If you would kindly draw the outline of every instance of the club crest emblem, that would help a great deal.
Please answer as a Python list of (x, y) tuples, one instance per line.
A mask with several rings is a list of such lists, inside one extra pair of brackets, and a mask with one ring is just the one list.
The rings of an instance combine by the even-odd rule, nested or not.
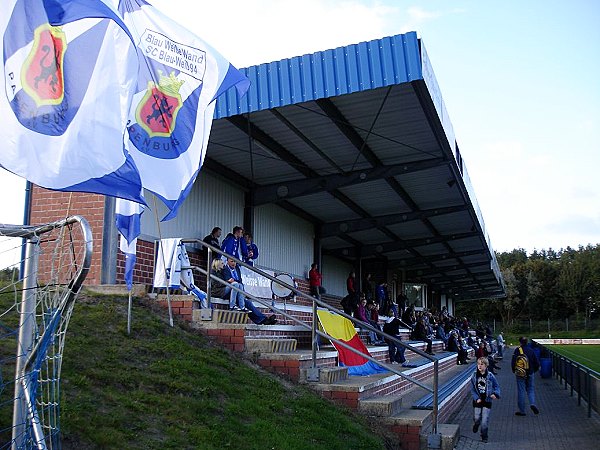
[(176, 117), (183, 104), (179, 90), (181, 86), (184, 82), (177, 79), (173, 71), (167, 78), (159, 69), (159, 84), (157, 85), (152, 81), (148, 81), (148, 86), (144, 96), (138, 105), (136, 112), (136, 119), (138, 124), (147, 132), (149, 137), (170, 137), (175, 127)]
[(63, 101), (64, 93), (64, 79), (63, 62), (67, 44), (65, 34), (60, 27), (55, 27), (46, 23), (38, 27), (34, 33), (34, 38), (31, 50), (21, 70), (21, 81), (24, 91), (31, 97), (38, 107), (46, 105), (58, 105)]

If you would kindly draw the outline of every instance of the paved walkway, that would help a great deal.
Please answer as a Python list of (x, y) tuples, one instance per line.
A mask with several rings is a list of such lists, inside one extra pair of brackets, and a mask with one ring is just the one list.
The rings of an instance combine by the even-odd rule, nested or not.
[(472, 433), (472, 404), (470, 398), (457, 414), (452, 422), (460, 425), (460, 438), (456, 449), (515, 450), (589, 450), (600, 449), (600, 417), (592, 411), (592, 418), (587, 418), (587, 406), (582, 400), (582, 405), (578, 407), (576, 394), (570, 397), (570, 385), (566, 391), (556, 378), (542, 379), (538, 373), (535, 379), (536, 401), (540, 411), (540, 415), (535, 415), (530, 411), (527, 400), (527, 417), (520, 417), (513, 415), (517, 409), (517, 391), (515, 377), (510, 368), (510, 357), (515, 349), (507, 349), (504, 360), (500, 364), (497, 378), (501, 388), (502, 398), (494, 402), (491, 412), (488, 443), (481, 442), (479, 433)]

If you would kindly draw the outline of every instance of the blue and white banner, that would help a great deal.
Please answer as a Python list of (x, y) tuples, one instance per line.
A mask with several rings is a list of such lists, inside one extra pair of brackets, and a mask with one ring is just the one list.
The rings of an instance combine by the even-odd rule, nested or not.
[(139, 73), (127, 124), (128, 141), (127, 147), (139, 170), (144, 188), (153, 192), (162, 200), (170, 211), (162, 220), (167, 220), (176, 216), (178, 209), (190, 191), (203, 162), (212, 122), (216, 96), (235, 85), (242, 96), (249, 86), (249, 80), (207, 43), (161, 13), (144, 0), (120, 0), (119, 9), (137, 47), (139, 62)]
[(40, 186), (57, 190), (91, 192), (130, 199), (143, 202), (140, 177), (133, 161), (124, 150), (124, 134), (137, 72), (137, 58), (131, 35), (113, 6), (100, 0), (7, 0), (2, 3), (3, 12), (0, 16), (0, 35), (3, 54), (0, 70), (5, 89), (0, 94), (0, 114), (2, 118), (0, 166)]
[(131, 290), (133, 283), (133, 272), (136, 261), (136, 254), (137, 238), (140, 233), (140, 224), (141, 216), (145, 208), (140, 204), (127, 200), (116, 198), (116, 225), (119, 232), (121, 234), (119, 248), (125, 255), (125, 263), (124, 278), (129, 290)]

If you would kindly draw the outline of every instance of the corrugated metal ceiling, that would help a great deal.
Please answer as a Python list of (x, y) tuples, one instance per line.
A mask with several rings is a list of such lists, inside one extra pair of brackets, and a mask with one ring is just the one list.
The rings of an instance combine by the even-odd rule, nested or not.
[(468, 180), (464, 181), (454, 157), (455, 146), (453, 135), (445, 136), (444, 129), (452, 130), (446, 117), (443, 126), (435, 105), (442, 101), (438, 91), (433, 95), (429, 90), (436, 83), (422, 78), (424, 70), (429, 78), (432, 74), (428, 59), (422, 59), (421, 44), (414, 32), (260, 65), (245, 69), (252, 83), (248, 96), (239, 99), (234, 89), (218, 99), (207, 157), (207, 168), (236, 181), (251, 192), (255, 205), (276, 204), (314, 223), (324, 252), (352, 262), (359, 258), (385, 258), (389, 268), (403, 268), (410, 280), (427, 282), (440, 292), (451, 289), (463, 299), (502, 295), (503, 282), (495, 276), (492, 250), (486, 242), (485, 229), (467, 192)]

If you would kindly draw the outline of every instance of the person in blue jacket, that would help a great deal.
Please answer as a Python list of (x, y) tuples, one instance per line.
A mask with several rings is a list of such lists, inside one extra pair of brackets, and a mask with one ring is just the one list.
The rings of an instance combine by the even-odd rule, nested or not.
[(495, 376), (488, 370), (489, 360), (485, 357), (481, 357), (477, 359), (477, 368), (471, 377), (471, 391), (473, 402), (473, 418), (474, 422), (473, 429), (474, 434), (481, 428), (481, 440), (488, 443), (488, 432), (490, 413), (491, 413), (492, 401), (500, 398), (500, 388)]
[(246, 244), (246, 253), (243, 253), (243, 261), (253, 267), (255, 261), (259, 255), (259, 250), (257, 246), (253, 240), (253, 235), (249, 232), (244, 232), (244, 240)]
[(242, 239), (243, 232), (243, 228), (239, 226), (235, 226), (232, 231), (232, 233), (228, 233), (221, 245), (221, 250), (227, 254), (236, 258), (243, 261), (243, 256), (247, 254), (247, 248), (246, 243), (244, 239)]
[[(515, 413), (516, 416), (525, 416), (525, 397), (527, 396), (530, 406), (530, 408), (536, 416), (540, 411), (536, 405), (536, 401), (534, 385), (534, 374), (540, 369), (540, 363), (532, 348), (528, 345), (528, 341), (527, 337), (523, 336), (519, 338), (520, 346), (515, 349), (511, 363), (511, 368), (516, 377), (518, 400), (518, 409)], [(528, 362), (528, 368), (524, 377), (517, 375), (516, 368), (516, 362), (520, 354), (524, 354)]]

